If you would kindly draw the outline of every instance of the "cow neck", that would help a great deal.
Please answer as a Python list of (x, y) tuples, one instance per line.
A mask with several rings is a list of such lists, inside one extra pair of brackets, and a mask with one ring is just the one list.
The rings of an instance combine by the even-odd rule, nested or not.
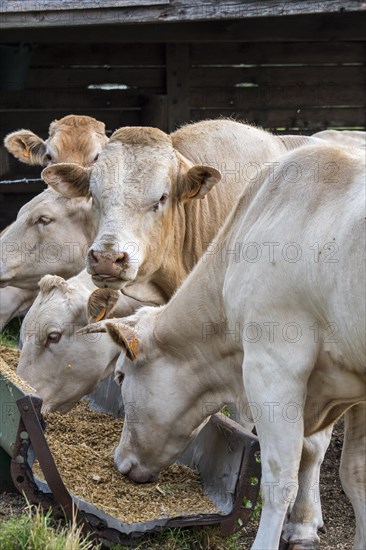
[[(211, 205), (210, 196), (203, 201), (191, 199), (183, 203), (179, 202), (173, 208), (173, 213), (170, 222), (169, 242), (165, 242), (165, 251), (162, 263), (160, 267), (156, 272), (153, 279), (154, 283), (158, 285), (162, 291), (169, 299), (186, 278), (200, 259), (205, 251), (208, 244), (214, 236), (209, 220), (210, 216), (209, 214)], [(222, 218), (222, 213), (214, 212), (213, 216), (217, 221), (218, 226), (220, 223), (220, 214)]]
[[(177, 380), (181, 380), (182, 368), (187, 379), (196, 379), (200, 382), (193, 387), (189, 383), (186, 388), (194, 402), (209, 402), (214, 405), (214, 410), (210, 410), (210, 414), (219, 410), (228, 402), (244, 403), (245, 397), (242, 384), (242, 372), (243, 350), (238, 343), (234, 348), (232, 338), (223, 338), (220, 328), (226, 317), (222, 296), (224, 269), (220, 268), (219, 263), (210, 258), (208, 265), (200, 261), (196, 267), (167, 305), (163, 307), (154, 320), (154, 332), (153, 345), (158, 347), (162, 356), (172, 365), (180, 371)], [(168, 361), (170, 355), (173, 361)]]
[[(163, 348), (170, 345), (174, 342), (179, 350), (186, 350), (188, 355), (190, 347), (200, 348), (205, 355), (209, 354), (207, 342), (218, 337), (220, 333), (214, 334), (222, 321), (226, 319), (226, 315), (222, 295), (222, 291), (225, 274), (220, 262), (216, 262), (214, 258), (209, 258), (207, 262), (200, 261), (181, 287), (159, 314), (155, 329), (155, 336)], [(219, 347), (225, 356), (225, 343), (220, 343)], [(210, 332), (210, 338), (205, 337), (206, 332)]]
[[(222, 326), (226, 323), (228, 318), (223, 297), (223, 290), (227, 269), (227, 260), (230, 258), (220, 253), (228, 248), (234, 248), (232, 242), (239, 228), (245, 233), (250, 230), (249, 219), (242, 225), (243, 218), (247, 218), (247, 214), (262, 186), (261, 180), (243, 192), (238, 201), (230, 213), (224, 225), (210, 246), (210, 252), (205, 253), (170, 301), (162, 310), (155, 331), (158, 341), (169, 347), (170, 341), (179, 341), (178, 348), (189, 351), (188, 345), (194, 345), (202, 350), (206, 356), (210, 351), (206, 341), (213, 340), (216, 344), (211, 348), (216, 348), (223, 357), (242, 350), (242, 342), (236, 342), (235, 337), (223, 337)], [(244, 238), (242, 232), (240, 237)]]
[(187, 252), (185, 245), (186, 233), (186, 212), (183, 204), (178, 202), (173, 208), (172, 214), (169, 220), (170, 228), (168, 238), (164, 243), (165, 248), (161, 264), (159, 268), (153, 275), (152, 280), (160, 289), (166, 298), (170, 299), (174, 293), (179, 287), (187, 276), (192, 267), (183, 260)]

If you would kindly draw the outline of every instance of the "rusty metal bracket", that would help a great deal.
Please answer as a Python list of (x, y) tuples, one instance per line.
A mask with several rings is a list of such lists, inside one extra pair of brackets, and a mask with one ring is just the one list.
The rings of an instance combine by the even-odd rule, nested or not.
[[(20, 493), (24, 494), (30, 503), (35, 503), (40, 504), (46, 508), (53, 507), (57, 516), (63, 514), (60, 507), (51, 493), (44, 493), (40, 491), (34, 479), (32, 470), (29, 464), (29, 454), (31, 446), (31, 442), (22, 417), (21, 415), (19, 422), (17, 434), (14, 444), (13, 452), (11, 460), (10, 469), (11, 477), (15, 486)], [(40, 416), (40, 410), (41, 400), (33, 397), (32, 399), (36, 413)]]
[(23, 484), (27, 480), (27, 487), (34, 496), (36, 501), (40, 500), (40, 493), (27, 460), (28, 451), (31, 444), (38, 460), (46, 481), (52, 492), (52, 495), (43, 494), (41, 501), (43, 505), (55, 507), (62, 510), (67, 519), (74, 521), (81, 525), (83, 531), (86, 535), (88, 530), (82, 517), (70, 494), (63, 483), (43, 432), (44, 422), (40, 413), (42, 400), (37, 397), (26, 395), (16, 401), (21, 417), (15, 447), (11, 464), (11, 471), (13, 482), (21, 493), (24, 489)]

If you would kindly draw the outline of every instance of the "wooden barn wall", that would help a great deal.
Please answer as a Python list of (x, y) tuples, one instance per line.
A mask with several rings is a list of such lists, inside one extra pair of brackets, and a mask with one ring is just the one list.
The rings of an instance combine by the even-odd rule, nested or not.
[[(21, 128), (27, 128), (45, 138), (51, 121), (71, 113), (89, 115), (105, 122), (109, 133), (123, 125), (153, 125), (170, 132), (182, 123), (223, 116), (247, 121), (279, 133), (297, 133), (310, 134), (326, 128), (346, 128), (365, 129), (366, 44), (360, 41), (318, 42), (254, 42), (130, 43), (46, 43), (34, 44), (24, 89), (20, 91), (0, 91), (0, 140), (9, 132)], [(0, 184), (0, 227), (2, 228), (14, 218), (20, 205), (42, 188), (39, 184), (21, 185)], [(29, 167), (8, 156), (4, 149), (0, 151), (0, 180), (39, 176), (39, 168)], [(126, 89), (106, 90), (94, 89), (101, 84), (118, 84)]]

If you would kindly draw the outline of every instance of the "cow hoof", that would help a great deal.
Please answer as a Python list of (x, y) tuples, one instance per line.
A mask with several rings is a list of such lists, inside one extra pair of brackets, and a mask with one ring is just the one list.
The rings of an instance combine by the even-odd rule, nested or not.
[(289, 546), (289, 542), (282, 538), (281, 537), (278, 550), (288, 550)]
[(299, 540), (295, 541), (290, 541), (288, 546), (288, 550), (318, 550), (320, 549), (320, 545), (318, 540)]

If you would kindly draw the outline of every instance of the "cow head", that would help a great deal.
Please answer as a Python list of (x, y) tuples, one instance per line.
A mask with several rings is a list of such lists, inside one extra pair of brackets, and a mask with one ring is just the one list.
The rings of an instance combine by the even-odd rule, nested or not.
[(213, 186), (220, 181), (220, 173), (212, 167), (192, 164), (174, 149), (170, 136), (155, 128), (120, 128), (113, 135), (92, 169), (68, 164), (61, 164), (48, 167), (42, 172), (43, 179), (57, 191), (69, 197), (92, 196), (94, 220), (99, 229), (97, 236), (88, 253), (87, 268), (97, 286), (120, 289), (137, 278), (141, 281), (147, 279), (160, 268), (171, 250), (175, 250), (177, 231), (184, 235), (185, 216), (183, 205), (188, 201), (202, 199)]
[(66, 278), (74, 275), (85, 267), (85, 257), (91, 241), (95, 234), (91, 221), (91, 201), (76, 199), (70, 200), (49, 189), (38, 195), (20, 209), (16, 220), (2, 233), (0, 241), (1, 250), (0, 273), (0, 287), (12, 285), (17, 287), (35, 289), (41, 277), (47, 273), (57, 274)]
[[(175, 330), (170, 331), (171, 322), (161, 322), (166, 306), (161, 307), (144, 307), (130, 317), (118, 320), (104, 320), (82, 329), (83, 332), (108, 331), (115, 343), (122, 348), (122, 353), (117, 362), (115, 373), (116, 381), (121, 384), (122, 396), (125, 407), (125, 418), (121, 440), (115, 452), (115, 464), (120, 472), (139, 482), (145, 482), (151, 480), (164, 468), (176, 460), (205, 424), (209, 415), (216, 411), (207, 408), (207, 403), (216, 404), (217, 411), (230, 400), (237, 401), (242, 382), (241, 361), (236, 358), (232, 365), (227, 365), (221, 356), (215, 368), (220, 369), (220, 374), (213, 375), (211, 370), (216, 358), (208, 356), (207, 363), (204, 355), (198, 354), (194, 333), (201, 343), (201, 332), (193, 328), (192, 335), (184, 335), (183, 341)], [(210, 355), (211, 343), (206, 346)], [(187, 345), (187, 350), (181, 349), (181, 345)], [(189, 331), (193, 324), (188, 324)]]
[(29, 130), (18, 130), (5, 137), (4, 144), (9, 152), (22, 162), (27, 164), (44, 166), (59, 162), (72, 162), (87, 166), (95, 162), (100, 152), (108, 141), (105, 131), (105, 124), (91, 117), (74, 115), (69, 115), (61, 119), (53, 121), (49, 128), (49, 137), (45, 141)]
[(47, 275), (40, 280), (40, 291), (37, 298), (25, 318), (21, 331), (23, 346), (17, 370), (20, 375), (34, 387), (43, 400), (42, 412), (58, 411), (66, 412), (85, 395), (91, 392), (100, 381), (112, 372), (120, 350), (106, 335), (79, 335), (75, 332), (86, 324), (86, 303), (92, 287), (89, 276), (85, 273), (69, 281), (57, 276)]

